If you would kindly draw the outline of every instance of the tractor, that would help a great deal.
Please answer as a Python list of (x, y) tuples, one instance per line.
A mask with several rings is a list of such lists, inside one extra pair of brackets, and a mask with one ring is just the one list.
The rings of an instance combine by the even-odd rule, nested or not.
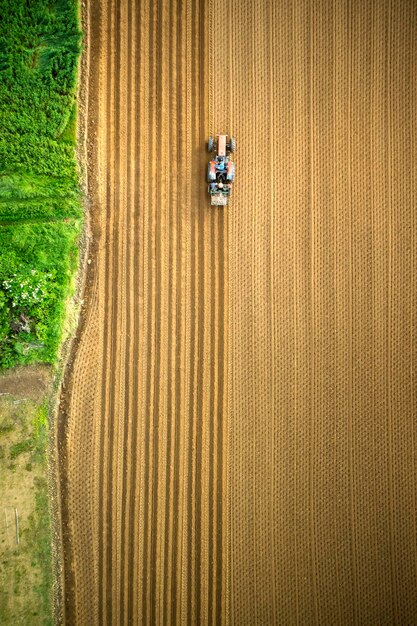
[(207, 146), (209, 151), (212, 155), (212, 159), (209, 161), (207, 173), (208, 187), (208, 191), (211, 201), (211, 205), (220, 206), (224, 206), (228, 204), (228, 200), (232, 192), (235, 171), (235, 167), (230, 155), (236, 151), (236, 143), (235, 138), (220, 134), (215, 138), (209, 137)]

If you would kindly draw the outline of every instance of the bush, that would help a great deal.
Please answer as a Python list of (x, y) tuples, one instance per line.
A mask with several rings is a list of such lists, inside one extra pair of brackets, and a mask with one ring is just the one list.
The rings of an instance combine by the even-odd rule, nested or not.
[(12, 307), (16, 308), (16, 312), (26, 313), (37, 310), (42, 311), (42, 306), (51, 299), (51, 292), (53, 292), (54, 286), (53, 280), (54, 276), (52, 272), (42, 272), (37, 269), (26, 265), (22, 265), (7, 279), (3, 280), (3, 288), (8, 297)]

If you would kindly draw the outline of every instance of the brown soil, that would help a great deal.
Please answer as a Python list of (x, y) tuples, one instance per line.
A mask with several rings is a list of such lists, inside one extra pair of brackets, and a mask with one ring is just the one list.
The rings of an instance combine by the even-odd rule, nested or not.
[(0, 396), (5, 396), (12, 395), (16, 398), (25, 398), (37, 401), (41, 401), (51, 387), (52, 375), (51, 367), (47, 365), (35, 365), (31, 366), (17, 367), (0, 375)]
[[(60, 408), (66, 622), (81, 624), (409, 624), (417, 622), (415, 500), (416, 393), (415, 164), (412, 158), (416, 126), (416, 1), (384, 2), (223, 0), (109, 1), (86, 5), (88, 89), (86, 100), (88, 175), (92, 236), (84, 312)], [(204, 183), (207, 155), (204, 149), (208, 134), (231, 130), (237, 139), (235, 194), (227, 210), (210, 208)]]

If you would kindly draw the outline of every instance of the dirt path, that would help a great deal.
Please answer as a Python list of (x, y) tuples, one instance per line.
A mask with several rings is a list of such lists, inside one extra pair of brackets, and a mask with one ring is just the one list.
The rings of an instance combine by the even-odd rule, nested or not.
[[(62, 403), (62, 470), (66, 619), (70, 624), (372, 624), (413, 623), (417, 620), (415, 524), (415, 355), (415, 164), (411, 158), (416, 126), (416, 2), (269, 2), (262, 0), (188, 0), (128, 2), (109, 0), (88, 7), (88, 150), (93, 242), (87, 280), (86, 312)], [(208, 134), (232, 129), (237, 138), (237, 185), (228, 210), (209, 209), (204, 182), (207, 157), (204, 148)]]

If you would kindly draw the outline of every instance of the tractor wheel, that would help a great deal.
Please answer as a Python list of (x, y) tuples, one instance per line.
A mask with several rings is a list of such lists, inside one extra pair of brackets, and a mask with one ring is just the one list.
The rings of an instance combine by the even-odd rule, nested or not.
[(231, 137), (230, 140), (229, 148), (231, 153), (234, 153), (236, 150), (236, 141), (234, 137)]
[(208, 139), (208, 145), (207, 143), (208, 152), (212, 153), (214, 146), (214, 140), (212, 136), (211, 135)]

